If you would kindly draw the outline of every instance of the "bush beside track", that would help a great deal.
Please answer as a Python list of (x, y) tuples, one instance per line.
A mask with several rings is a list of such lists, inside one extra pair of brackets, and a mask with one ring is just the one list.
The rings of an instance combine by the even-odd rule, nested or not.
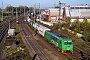
[(10, 49), (9, 50), (6, 46), (5, 50), (7, 50), (7, 55), (5, 59), (6, 60), (10, 60), (11, 59), (16, 60), (14, 59), (25, 60), (31, 60), (28, 50), (27, 51), (26, 47), (23, 42), (20, 36), (19, 30), (18, 27), (19, 29), (18, 24), (16, 24), (15, 28), (14, 26), (15, 30), (15, 37), (17, 40), (16, 45), (18, 46), (16, 48)]
[(20, 36), (18, 24), (16, 24), (16, 28), (15, 26), (16, 30), (17, 34), (18, 33), (15, 37), (18, 39), (20, 39), (20, 41), (19, 46), (23, 48), (24, 48), (24, 54), (27, 56), (23, 59), (26, 60), (30, 60), (31, 59), (27, 49), (26, 48)]

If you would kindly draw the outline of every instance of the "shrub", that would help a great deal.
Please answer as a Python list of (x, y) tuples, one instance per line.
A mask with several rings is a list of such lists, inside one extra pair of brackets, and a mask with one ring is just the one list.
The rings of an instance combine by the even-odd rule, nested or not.
[(85, 41), (86, 41), (90, 42), (90, 33), (88, 32), (84, 32), (84, 37)]

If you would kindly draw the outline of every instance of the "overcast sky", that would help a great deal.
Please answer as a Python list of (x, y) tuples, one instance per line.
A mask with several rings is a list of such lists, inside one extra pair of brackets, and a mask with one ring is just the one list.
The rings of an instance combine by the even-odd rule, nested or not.
[[(54, 4), (55, 2), (57, 6), (59, 2), (60, 1), (63, 3), (66, 3), (66, 5), (73, 5), (82, 4), (86, 4), (90, 5), (90, 0), (5, 0), (0, 0), (0, 9), (2, 6), (2, 1), (3, 1), (3, 4), (4, 8), (8, 5), (17, 6), (21, 5), (30, 7), (31, 5), (35, 5), (35, 3), (41, 3), (40, 4), (40, 8), (45, 8), (54, 7)], [(37, 4), (37, 5), (38, 5), (39, 4)]]

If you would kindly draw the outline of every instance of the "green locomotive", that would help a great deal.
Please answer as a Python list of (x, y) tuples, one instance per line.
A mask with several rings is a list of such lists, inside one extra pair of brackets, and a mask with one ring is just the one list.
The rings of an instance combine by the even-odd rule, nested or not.
[(73, 48), (72, 39), (71, 39), (67, 37), (52, 31), (45, 31), (45, 33), (44, 37), (51, 43), (55, 45), (58, 49), (59, 52), (60, 50), (63, 54), (67, 53), (71, 53), (72, 55), (73, 51)]
[(60, 50), (63, 54), (70, 53), (72, 54), (73, 52), (73, 46), (72, 39), (68, 37), (61, 35), (63, 34), (59, 34), (57, 33), (52, 31), (46, 27), (40, 25), (35, 23), (36, 22), (31, 21), (30, 24), (31, 27), (36, 28), (39, 34), (40, 34), (45, 38), (56, 47), (57, 47), (59, 52)]
[(30, 26), (33, 27), (34, 27), (35, 22), (34, 21), (30, 21)]

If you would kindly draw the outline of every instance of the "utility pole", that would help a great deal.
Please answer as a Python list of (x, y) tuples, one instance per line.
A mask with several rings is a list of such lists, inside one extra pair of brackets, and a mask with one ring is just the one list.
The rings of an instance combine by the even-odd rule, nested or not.
[(20, 16), (21, 14), (21, 6), (20, 8)]
[(17, 6), (16, 9), (16, 20), (18, 23), (18, 17)]
[(35, 21), (35, 15), (36, 3), (34, 6), (34, 23)]
[(39, 4), (39, 21), (40, 19), (40, 2)]
[[(8, 16), (9, 20), (9, 30), (10, 28), (10, 18)], [(10, 8), (10, 13), (13, 13), (11, 11), (13, 10), (11, 9)], [(10, 3), (8, 6), (11, 7)]]
[(12, 18), (13, 16), (13, 5), (12, 7)]
[(30, 12), (30, 6), (29, 8), (29, 14)]
[(2, 2), (2, 22), (3, 20), (3, 0)]
[(60, 17), (61, 13), (61, 4), (64, 4), (65, 6), (65, 3), (61, 3), (59, 0), (59, 19), (58, 17), (59, 23), (59, 31), (60, 29), (60, 20), (62, 20), (61, 15)]
[(39, 16), (40, 14), (40, 2), (39, 4)]
[(24, 17), (25, 15), (25, 5), (24, 7)]
[(38, 11), (40, 16), (40, 3), (35, 3), (35, 6), (38, 6)]
[(40, 3), (35, 3), (34, 10), (34, 19), (35, 17), (35, 12), (37, 5), (38, 7), (38, 11), (40, 16)]

